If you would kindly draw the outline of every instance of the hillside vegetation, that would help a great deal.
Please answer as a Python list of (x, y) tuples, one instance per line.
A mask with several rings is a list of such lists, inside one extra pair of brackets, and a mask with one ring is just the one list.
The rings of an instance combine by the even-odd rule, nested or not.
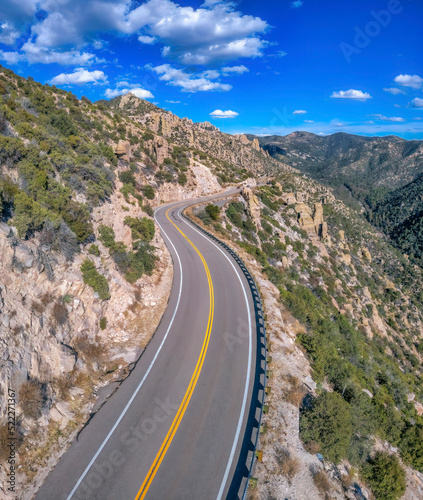
[(308, 174), (321, 183), (331, 186), (338, 197), (351, 207), (359, 211), (364, 209), (368, 220), (384, 232), (389, 237), (393, 244), (417, 263), (421, 264), (423, 256), (422, 195), (423, 153), (423, 141), (416, 140), (408, 141), (395, 136), (381, 137), (364, 137), (341, 133), (323, 137), (305, 132), (296, 132), (284, 137), (272, 136), (258, 138), (260, 145), (274, 157)]
[[(322, 453), (325, 459), (336, 464), (344, 460), (361, 471), (362, 480), (372, 488), (376, 498), (399, 498), (405, 490), (404, 473), (396, 474), (396, 468), (402, 469), (397, 461), (386, 461), (392, 469), (392, 483), (383, 485), (375, 479), (378, 460), (372, 458), (382, 442), (397, 448), (404, 463), (422, 472), (423, 414), (422, 365), (423, 355), (423, 294), (421, 288), (422, 270), (412, 264), (380, 237), (368, 222), (336, 199), (324, 188), (298, 175), (285, 173), (270, 185), (257, 188), (252, 192), (246, 187), (241, 195), (229, 200), (221, 210), (210, 205), (195, 214), (220, 237), (236, 244), (256, 260), (262, 273), (277, 287), (281, 304), (288, 309), (301, 325), (296, 332), (296, 342), (306, 354), (311, 364), (313, 377), (318, 390), (300, 411), (300, 435), (307, 448)], [(287, 394), (297, 406), (302, 398), (294, 397), (295, 383)], [(276, 415), (280, 402), (273, 400), (271, 394), (270, 401), (274, 401)], [(278, 371), (284, 368), (275, 366)]]

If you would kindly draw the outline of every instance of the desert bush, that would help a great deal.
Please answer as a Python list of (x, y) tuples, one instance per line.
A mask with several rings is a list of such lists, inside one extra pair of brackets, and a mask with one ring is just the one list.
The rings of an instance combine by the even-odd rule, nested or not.
[(300, 405), (304, 398), (306, 391), (301, 382), (297, 377), (290, 375), (288, 378), (288, 382), (290, 386), (285, 393), (285, 400), (289, 403), (297, 407)]
[(45, 309), (45, 305), (38, 301), (33, 301), (32, 304), (31, 308), (34, 313), (40, 315), (41, 315), (44, 313)]
[(146, 217), (141, 218), (134, 218), (129, 216), (125, 218), (124, 223), (130, 227), (132, 234), (132, 238), (134, 241), (140, 239), (147, 242), (151, 241), (154, 237), (155, 233), (155, 225), (153, 220)]
[(74, 340), (73, 346), (86, 360), (91, 361), (98, 361), (102, 358), (105, 353), (104, 349), (99, 343), (93, 342), (89, 339), (87, 335), (83, 335)]
[(336, 463), (347, 456), (347, 451), (351, 441), (353, 428), (351, 420), (350, 405), (337, 393), (333, 393), (325, 392), (314, 400), (310, 409), (302, 410), (300, 418), (300, 431), (302, 439), (306, 442), (314, 441), (320, 444), (325, 458)]
[(135, 176), (134, 178), (134, 173), (130, 170), (126, 171), (124, 171), (119, 173), (119, 177), (120, 181), (124, 184), (129, 184), (135, 187), (136, 183)]
[(296, 475), (299, 469), (299, 463), (298, 459), (294, 456), (292, 454), (287, 448), (283, 447), (278, 447), (276, 450), (275, 456), (279, 469), (278, 473), (282, 475), (290, 480)]
[(208, 204), (205, 209), (206, 213), (211, 217), (211, 219), (215, 221), (218, 220), (218, 219), (220, 215), (220, 208), (216, 205), (212, 204)]
[(154, 188), (150, 185), (146, 185), (148, 186), (144, 186), (142, 190), (145, 197), (150, 200), (153, 200), (155, 196)]
[(326, 473), (321, 469), (315, 470), (317, 469), (313, 468), (311, 470), (313, 481), (318, 490), (323, 494), (325, 494), (329, 492), (331, 488), (331, 485), (328, 477)]
[(66, 306), (63, 302), (63, 300), (58, 300), (54, 305), (52, 311), (54, 320), (57, 325), (61, 326), (65, 324), (67, 322), (68, 318), (68, 311)]
[(107, 326), (107, 319), (106, 317), (102, 317), (100, 320), (100, 321), (99, 325), (101, 330), (105, 330)]
[(397, 457), (383, 452), (378, 452), (375, 457), (369, 460), (362, 468), (362, 475), (366, 480), (372, 490), (375, 500), (396, 500), (402, 497), (406, 489), (405, 471), (401, 466)]
[(40, 417), (43, 404), (44, 400), (41, 389), (41, 385), (38, 381), (34, 380), (29, 380), (23, 383), (19, 389), (18, 398), (18, 402), (25, 416), (36, 419)]
[(89, 253), (95, 256), (100, 256), (100, 251), (97, 245), (93, 244), (89, 247)]
[(85, 283), (92, 287), (94, 291), (98, 293), (100, 300), (108, 300), (110, 297), (109, 287), (106, 278), (98, 272), (94, 264), (90, 260), (86, 259), (81, 265), (81, 270), (83, 277), (84, 283)]
[(188, 179), (185, 173), (184, 174), (183, 172), (178, 175), (178, 183), (183, 186), (187, 184), (188, 180)]

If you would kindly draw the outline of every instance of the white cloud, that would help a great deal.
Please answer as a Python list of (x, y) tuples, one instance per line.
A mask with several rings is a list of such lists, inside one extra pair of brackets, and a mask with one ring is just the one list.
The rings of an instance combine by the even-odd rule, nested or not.
[(193, 93), (203, 91), (228, 91), (232, 89), (231, 85), (222, 83), (217, 81), (212, 81), (207, 76), (210, 72), (204, 72), (197, 75), (187, 73), (183, 70), (174, 68), (168, 64), (164, 64), (156, 67), (150, 67), (150, 69), (159, 75), (160, 80), (164, 81), (170, 85), (180, 87), (185, 92), (189, 92)]
[(229, 110), (223, 111), (218, 109), (210, 113), (210, 116), (214, 117), (212, 118), (226, 119), (235, 118), (240, 115), (239, 114), (239, 113)]
[(403, 122), (405, 121), (404, 118), (400, 117), (387, 117), (381, 114), (373, 114), (369, 116), (371, 116), (375, 118), (375, 119), (379, 121), (398, 122)]
[(169, 0), (150, 0), (129, 12), (121, 29), (129, 33), (142, 29), (145, 34), (159, 38), (165, 46), (163, 52), (165, 56), (179, 61), (185, 64), (206, 64), (245, 57), (256, 57), (262, 55), (262, 49), (268, 44), (258, 36), (264, 33), (269, 29), (269, 25), (263, 20), (258, 17), (243, 14), (234, 10), (233, 2), (208, 2), (198, 9), (190, 7), (183, 7)]
[(411, 105), (416, 108), (423, 108), (423, 99), (421, 98), (416, 98), (412, 100)]
[(107, 77), (103, 71), (96, 70), (94, 71), (89, 71), (83, 68), (78, 68), (72, 73), (62, 73), (54, 77), (50, 80), (50, 84), (55, 85), (80, 85), (90, 83), (107, 83)]
[(16, 30), (14, 26), (8, 22), (6, 21), (7, 22), (3, 22), (0, 26), (0, 43), (7, 45), (12, 45), (17, 39), (20, 35), (20, 32)]
[(307, 114), (307, 111), (305, 110), (294, 110), (292, 114), (294, 115)]
[(30, 63), (39, 63), (48, 64), (55, 63), (63, 65), (76, 66), (84, 66), (93, 63), (96, 59), (95, 53), (81, 52), (76, 50), (62, 51), (51, 50), (46, 48), (44, 48), (30, 42), (27, 42), (22, 46), (21, 51), (23, 51), (22, 59), (23, 57)]
[(154, 37), (149, 36), (145, 35), (140, 35), (138, 38), (139, 41), (143, 44), (151, 45), (155, 43), (156, 43), (157, 39)]
[(112, 89), (108, 88), (105, 92), (105, 96), (110, 99), (118, 96), (123, 95), (130, 93), (134, 94), (137, 97), (141, 99), (149, 99), (154, 98), (154, 95), (149, 91), (140, 87), (134, 87), (130, 88), (118, 88)]
[(242, 74), (248, 72), (249, 72), (249, 70), (246, 66), (242, 65), (238, 65), (240, 66), (227, 67), (223, 67), (221, 71), (222, 71), (222, 73), (226, 75), (235, 74)]
[(314, 121), (312, 120), (304, 120), (304, 123), (314, 123)]
[(412, 89), (418, 89), (422, 88), (423, 82), (423, 78), (415, 74), (413, 75), (403, 74), (401, 74), (394, 78), (395, 83), (396, 83), (402, 86), (414, 88)]
[[(218, 63), (244, 57), (258, 57), (263, 55), (263, 49), (269, 44), (261, 38), (270, 28), (267, 22), (256, 16), (246, 15), (236, 10), (235, 3), (231, 1), (208, 0), (199, 8), (183, 6), (171, 0), (148, 0), (133, 9), (133, 0), (1, 0), (0, 17), (4, 27), (0, 35), (6, 44), (12, 42), (31, 25), (31, 32), (26, 44), (19, 49), (23, 56), (30, 62), (69, 64), (69, 53), (77, 54), (86, 44), (94, 44), (102, 33), (129, 34), (137, 33), (139, 41), (144, 44), (161, 43), (163, 47), (163, 55), (186, 64), (205, 64)], [(60, 58), (61, 51), (68, 54)], [(38, 51), (38, 57), (34, 56), (34, 51)], [(57, 52), (49, 57), (50, 51)]]
[(301, 0), (295, 0), (291, 2), (291, 7), (294, 8), (299, 8), (303, 5), (303, 1)]
[(22, 55), (15, 51), (4, 51), (0, 50), (0, 60), (2, 60), (6, 61), (6, 63), (10, 65), (14, 65), (21, 61), (24, 57)]
[(348, 89), (350, 90), (334, 92), (336, 91), (334, 91), (330, 97), (332, 98), (341, 99), (349, 99), (353, 100), (364, 101), (372, 98), (370, 94), (365, 92), (360, 91), (362, 90)]
[(181, 104), (181, 101), (170, 100), (166, 100), (165, 102), (173, 104)]
[(384, 88), (383, 90), (386, 92), (391, 93), (393, 95), (404, 94), (406, 93), (402, 90), (397, 88)]

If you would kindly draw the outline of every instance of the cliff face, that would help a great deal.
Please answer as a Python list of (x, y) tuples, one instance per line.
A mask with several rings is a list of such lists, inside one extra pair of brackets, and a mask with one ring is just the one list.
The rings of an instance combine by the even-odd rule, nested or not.
[(250, 142), (245, 135), (233, 136), (220, 132), (218, 128), (208, 122), (202, 123), (194, 123), (188, 118), (180, 118), (172, 113), (161, 110), (142, 101), (131, 94), (111, 100), (107, 105), (113, 109), (117, 109), (133, 120), (147, 127), (154, 132), (161, 135), (164, 139), (177, 145), (186, 147), (194, 151), (200, 151), (210, 157), (210, 162), (214, 159), (229, 165), (224, 165), (226, 171), (234, 168), (244, 172), (254, 172), (255, 176), (263, 175), (281, 168), (280, 162), (273, 160), (266, 151), (261, 148), (257, 139)]

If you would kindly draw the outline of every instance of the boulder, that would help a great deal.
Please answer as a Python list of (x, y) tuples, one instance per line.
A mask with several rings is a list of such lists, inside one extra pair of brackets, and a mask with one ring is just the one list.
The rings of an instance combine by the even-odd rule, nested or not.
[(18, 266), (22, 267), (27, 269), (32, 267), (34, 262), (34, 256), (31, 250), (23, 243), (19, 243), (18, 245), (14, 247), (14, 258)]

